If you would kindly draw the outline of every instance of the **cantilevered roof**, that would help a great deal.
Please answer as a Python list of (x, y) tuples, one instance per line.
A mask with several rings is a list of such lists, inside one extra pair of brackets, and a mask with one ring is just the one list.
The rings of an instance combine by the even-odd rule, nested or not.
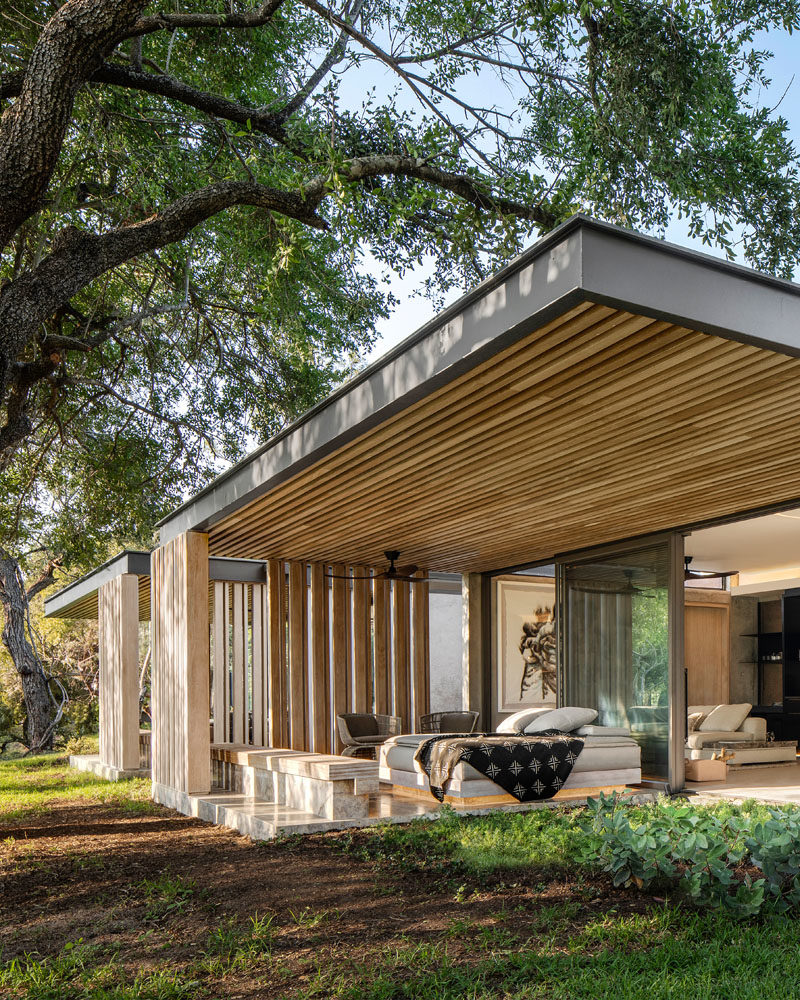
[(593, 544), (723, 518), (743, 511), (798, 501), (800, 492), (800, 287), (727, 262), (577, 216), (444, 312), (166, 518), (161, 525), (162, 541), (189, 529), (207, 531), (214, 556), (281, 557), (379, 566), (384, 548), (400, 548), (401, 559), (440, 571), (478, 571), (525, 563)]
[(145, 621), (150, 619), (150, 552), (125, 550), (92, 571), (45, 600), (45, 618), (98, 619), (98, 591), (102, 585), (122, 574), (132, 574), (139, 577), (139, 620)]

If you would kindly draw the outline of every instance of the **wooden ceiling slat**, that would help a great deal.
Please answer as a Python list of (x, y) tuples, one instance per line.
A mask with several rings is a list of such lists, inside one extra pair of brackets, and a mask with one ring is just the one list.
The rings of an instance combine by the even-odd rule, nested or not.
[[(482, 473), (488, 478), (492, 470), (497, 464), (507, 460), (509, 455), (507, 448), (505, 456), (502, 451), (498, 452), (491, 443), (484, 448), (471, 451), (468, 457), (460, 462), (461, 466), (485, 458), (488, 450), (488, 454), (496, 453), (496, 461), (481, 466)], [(358, 503), (354, 506), (351, 501), (350, 510), (353, 515), (366, 510), (375, 499), (375, 491), (371, 481), (369, 487), (365, 486), (359, 489)], [(394, 507), (390, 504), (381, 506), (382, 514), (391, 515), (395, 510), (407, 505), (406, 493), (413, 488), (414, 478), (405, 482), (404, 488), (406, 492), (395, 498)], [(304, 507), (304, 520), (302, 532), (310, 528), (321, 529), (324, 525), (318, 521), (314, 521), (308, 517), (319, 505), (313, 505)], [(553, 445), (558, 447), (558, 453), (562, 460), (569, 451), (568, 443), (571, 431), (567, 427), (563, 444), (555, 435)], [(627, 401), (621, 404), (620, 422), (623, 430), (630, 423)], [(287, 544), (293, 544), (296, 540), (289, 529), (284, 526), (282, 534)], [(451, 487), (447, 494), (448, 500), (451, 504), (458, 499), (458, 492)], [(749, 360), (744, 362), (747, 379), (752, 379), (752, 364)], [(331, 500), (326, 493), (325, 505), (328, 509), (333, 507)], [(577, 450), (583, 447), (577, 438), (571, 450)], [(423, 493), (413, 492), (415, 500), (425, 499)], [(454, 447), (457, 442), (447, 437), (447, 447)], [(280, 513), (270, 509), (270, 514), (277, 517), (280, 524)], [(425, 463), (429, 462), (431, 457), (426, 446)], [(455, 474), (460, 470), (451, 464), (450, 471)], [(386, 461), (386, 465), (394, 469), (394, 462)], [(351, 491), (355, 484), (353, 480), (348, 480)], [(422, 465), (422, 460), (418, 455), (417, 466)], [(517, 410), (524, 413), (524, 407), (517, 406)], [(630, 445), (630, 432), (626, 436), (626, 440)], [(675, 360), (679, 365), (682, 360), (678, 356)], [(685, 391), (696, 392), (693, 386)], [(518, 445), (512, 445), (511, 455)], [(663, 421), (658, 426), (663, 429)], [(334, 509), (331, 516), (336, 515)], [(491, 420), (488, 426), (492, 426)]]
[[(531, 410), (545, 411), (548, 406), (556, 407), (564, 394), (563, 380), (546, 382), (544, 389), (526, 400), (521, 391), (536, 384), (541, 379), (539, 375), (517, 375), (514, 393), (502, 403), (491, 408), (492, 417), (487, 422), (485, 401), (471, 402), (460, 409), (452, 408), (448, 418), (431, 423), (418, 435), (401, 433), (386, 443), (374, 441), (375, 448), (382, 444), (383, 464), (376, 469), (374, 452), (363, 462), (356, 462), (348, 468), (347, 478), (333, 474), (313, 484), (319, 498), (317, 505), (331, 511), (336, 500), (351, 495), (359, 470), (365, 470), (373, 491), (379, 488), (382, 482), (395, 479), (409, 467), (419, 467), (422, 453), (426, 464), (434, 462), (438, 454), (451, 452), (467, 438), (484, 438), (493, 427), (509, 421), (521, 422)], [(227, 542), (234, 544), (238, 540), (248, 540), (252, 523), (261, 521), (266, 514), (279, 511), (282, 499), (294, 506), (294, 492), (291, 485), (286, 485), (271, 493), (269, 502), (245, 517), (237, 518), (226, 537)], [(647, 354), (652, 348), (626, 341), (618, 346), (618, 353), (637, 358), (641, 348)], [(685, 331), (663, 330), (664, 324), (656, 325), (669, 342), (675, 343), (679, 338), (689, 336)], [(590, 359), (581, 363), (587, 370), (595, 365)], [(676, 354), (672, 364), (679, 365), (682, 358)], [(652, 335), (643, 330), (646, 341), (651, 341)], [(401, 461), (404, 454), (410, 455), (404, 466)], [(305, 509), (310, 512), (314, 509), (313, 503)], [(475, 419), (483, 413), (482, 420)]]
[(800, 361), (755, 347), (669, 326), (663, 322), (589, 305), (557, 320), (284, 483), (210, 530), (211, 552), (216, 555), (375, 562), (390, 541), (408, 559), (435, 570), (478, 571), (749, 508), (800, 497), (800, 475), (786, 475), (800, 460), (796, 390)]

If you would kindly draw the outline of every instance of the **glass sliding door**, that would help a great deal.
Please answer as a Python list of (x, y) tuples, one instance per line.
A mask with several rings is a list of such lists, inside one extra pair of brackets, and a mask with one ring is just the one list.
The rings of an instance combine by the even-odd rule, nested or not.
[[(596, 708), (600, 725), (629, 728), (642, 749), (642, 776), (678, 787), (682, 786), (683, 727), (679, 724), (683, 699), (683, 661), (676, 635), (682, 639), (682, 605), (675, 595), (683, 596), (682, 565), (682, 536), (667, 536), (637, 547), (568, 556), (559, 561), (560, 666), (564, 703)], [(681, 739), (679, 756), (675, 739)]]

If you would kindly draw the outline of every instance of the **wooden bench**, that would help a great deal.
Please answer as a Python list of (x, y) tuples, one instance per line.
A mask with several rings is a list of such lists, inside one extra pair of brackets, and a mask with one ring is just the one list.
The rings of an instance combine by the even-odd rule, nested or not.
[(344, 819), (366, 817), (369, 813), (369, 796), (379, 791), (378, 761), (278, 748), (256, 747), (231, 744), (211, 744), (212, 783), (229, 790), (241, 793), (255, 801), (272, 802), (308, 812), (327, 819)]

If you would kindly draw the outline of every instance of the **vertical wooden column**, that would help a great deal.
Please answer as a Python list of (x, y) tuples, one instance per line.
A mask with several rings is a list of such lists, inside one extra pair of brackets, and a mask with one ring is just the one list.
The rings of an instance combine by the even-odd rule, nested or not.
[(374, 687), (375, 713), (390, 714), (391, 671), (389, 613), (389, 582), (380, 576), (373, 579), (374, 662)]
[(314, 752), (331, 753), (330, 676), (329, 649), (328, 583), (325, 577), (323, 564), (316, 563), (311, 565), (310, 618), (310, 655), (311, 671), (312, 731), (311, 748)]
[(286, 625), (284, 613), (286, 588), (284, 564), (281, 560), (271, 559), (267, 563), (267, 607), (268, 629), (267, 651), (268, 673), (268, 733), (269, 743), (272, 747), (283, 748), (289, 746), (288, 731), (286, 670)]
[[(349, 675), (349, 616), (348, 612), (349, 592), (349, 581), (343, 578), (346, 572), (345, 566), (337, 564), (331, 567), (332, 581), (331, 611), (332, 615), (332, 660), (333, 708), (334, 722), (337, 715), (346, 713), (350, 710), (349, 695), (350, 680)], [(337, 733), (336, 746), (341, 750)]]
[[(483, 716), (484, 670), (483, 599), (483, 581), (480, 574), (462, 575), (462, 707), (466, 710), (480, 711)], [(492, 728), (492, 720), (479, 718), (476, 729)]]
[(409, 584), (405, 582), (392, 582), (392, 601), (393, 619), (392, 623), (394, 664), (394, 714), (400, 717), (403, 732), (413, 731), (413, 722), (411, 716), (410, 628), (409, 607)]
[(232, 693), (233, 743), (242, 745), (248, 741), (247, 711), (246, 658), (245, 642), (247, 631), (247, 608), (245, 588), (241, 583), (234, 583), (229, 586), (232, 594)]
[(228, 613), (227, 586), (222, 582), (215, 582), (213, 589), (213, 674), (212, 702), (215, 743), (226, 743), (230, 741), (229, 711), (228, 696), (229, 687), (228, 668)]
[(372, 707), (369, 605), (369, 580), (365, 579), (368, 572), (364, 566), (354, 566), (353, 571), (353, 658), (354, 670), (353, 711), (361, 713), (371, 712)]
[(412, 601), (413, 686), (414, 731), (418, 731), (418, 724), (421, 716), (430, 713), (430, 658), (429, 625), (429, 586), (426, 573), (421, 571), (416, 574), (421, 581), (412, 585), (411, 595)]
[(138, 576), (131, 574), (123, 574), (100, 586), (98, 595), (99, 661), (100, 757), (102, 763), (123, 770), (139, 769), (138, 599)]
[(209, 679), (208, 535), (190, 532), (178, 536), (155, 551), (151, 560), (151, 614), (153, 633), (152, 673), (153, 677), (153, 753), (152, 768), (155, 797), (161, 802), (165, 797), (158, 786), (191, 794), (206, 794), (210, 788)]
[(252, 703), (253, 725), (253, 743), (257, 746), (267, 745), (267, 689), (264, 670), (266, 660), (265, 653), (265, 632), (267, 616), (266, 589), (262, 584), (254, 584), (251, 589), (252, 666)]
[(289, 565), (289, 664), (290, 686), (290, 744), (293, 749), (308, 749), (307, 662), (307, 572), (305, 563), (293, 561)]

